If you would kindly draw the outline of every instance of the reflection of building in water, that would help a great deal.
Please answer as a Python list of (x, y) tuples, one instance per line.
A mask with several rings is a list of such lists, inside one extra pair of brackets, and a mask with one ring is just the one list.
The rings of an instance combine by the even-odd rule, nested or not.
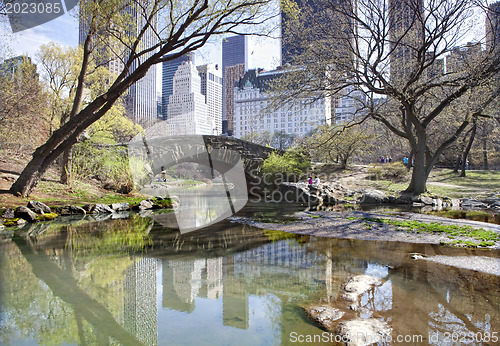
[(237, 254), (233, 257), (226, 257), (224, 265), (224, 274), (223, 297), (223, 325), (244, 329), (248, 329), (249, 325), (248, 288), (244, 280), (238, 280), (235, 270), (235, 263), (234, 258)]
[(206, 280), (207, 294), (208, 299), (215, 299), (219, 298), (222, 293), (223, 286), (222, 279), (223, 275), (222, 256), (217, 258), (210, 258), (206, 260), (207, 276)]
[(139, 260), (136, 260), (132, 266), (128, 268), (124, 286), (125, 295), (124, 302), (124, 327), (141, 342), (147, 345), (156, 345), (158, 337), (157, 324), (157, 310), (156, 301), (157, 297), (156, 290), (156, 279), (157, 263), (156, 259), (150, 258), (143, 258)]
[(215, 258), (188, 260), (165, 260), (162, 265), (163, 273), (163, 296), (162, 307), (169, 308), (179, 311), (190, 312), (194, 311), (196, 297), (206, 297), (210, 299), (218, 299), (222, 293), (222, 257)]
[[(297, 244), (291, 240), (268, 243), (256, 248), (223, 257), (201, 259), (163, 260), (163, 307), (189, 313), (194, 311), (196, 298), (222, 299), (223, 310), (222, 325), (243, 329), (248, 329), (250, 324), (249, 294), (274, 294), (282, 300), (289, 302), (289, 299), (303, 299), (305, 291), (320, 289), (325, 286), (325, 280), (332, 280), (338, 267), (324, 255)], [(289, 313), (295, 313), (293, 309)]]
[[(190, 270), (188, 261), (172, 261), (164, 260), (162, 263), (162, 269), (163, 273), (162, 277), (163, 283), (162, 282), (163, 292), (162, 307), (184, 312), (190, 312), (194, 311), (194, 301), (184, 299), (182, 294), (184, 286), (185, 287), (190, 290), (189, 283)], [(185, 283), (183, 283), (181, 277), (184, 278)]]

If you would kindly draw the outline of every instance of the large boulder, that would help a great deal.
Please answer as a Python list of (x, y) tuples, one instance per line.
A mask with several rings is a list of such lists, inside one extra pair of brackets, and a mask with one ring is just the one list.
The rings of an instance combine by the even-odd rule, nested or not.
[(142, 200), (137, 207), (138, 209), (142, 211), (143, 210), (148, 210), (153, 208), (154, 207), (154, 203), (150, 200)]
[(111, 214), (114, 212), (112, 208), (105, 204), (96, 204), (94, 209), (93, 212), (95, 214)]
[(16, 218), (20, 218), (25, 220), (29, 222), (35, 222), (37, 217), (37, 214), (28, 208), (23, 206), (17, 207), (14, 213)]
[(31, 200), (30, 202), (29, 200), (27, 207), (34, 211), (35, 213), (40, 214), (51, 213), (51, 211), (50, 207), (49, 207), (43, 203), (38, 201)]
[(123, 211), (128, 211), (130, 208), (129, 203), (123, 202), (125, 203), (115, 203), (111, 205), (111, 207), (113, 210), (118, 212)]
[(387, 203), (389, 199), (383, 191), (372, 189), (374, 190), (365, 190), (364, 189), (363, 194), (359, 200), (360, 204), (369, 205)]
[(323, 200), (318, 194), (318, 189), (315, 187), (310, 187), (306, 184), (298, 183), (290, 183), (286, 182), (281, 184), (278, 189), (271, 192), (269, 196), (271, 201), (282, 203), (294, 203), (307, 204), (310, 206), (316, 206), (321, 205)]

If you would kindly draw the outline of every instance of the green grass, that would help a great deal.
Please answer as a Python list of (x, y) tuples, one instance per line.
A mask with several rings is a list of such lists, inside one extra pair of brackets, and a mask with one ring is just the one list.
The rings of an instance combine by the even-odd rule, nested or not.
[(455, 173), (451, 170), (436, 170), (434, 174), (433, 173), (430, 181), (443, 182), (447, 183), (466, 187), (470, 188), (474, 188), (492, 190), (496, 190), (500, 189), (500, 171), (466, 171), (466, 177), (460, 177), (459, 173)]
[[(466, 177), (460, 177), (459, 173), (455, 173), (450, 169), (434, 169), (429, 176), (427, 188), (430, 193), (439, 196), (445, 196), (453, 198), (457, 198), (481, 195), (485, 195), (488, 192), (500, 191), (500, 171), (466, 171)], [(406, 178), (402, 180), (378, 179), (380, 180), (365, 180), (364, 182), (367, 186), (381, 190), (394, 195), (406, 189), (409, 185), (411, 174)], [(454, 186), (442, 186), (432, 184), (432, 182), (449, 184)]]

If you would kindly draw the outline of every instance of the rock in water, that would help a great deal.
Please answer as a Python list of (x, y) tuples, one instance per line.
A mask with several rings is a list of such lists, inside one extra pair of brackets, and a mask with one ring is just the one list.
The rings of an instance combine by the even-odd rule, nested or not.
[(340, 310), (327, 305), (322, 305), (320, 306), (313, 306), (305, 309), (308, 314), (315, 320), (329, 331), (334, 331), (334, 322), (341, 318), (344, 314), (344, 312)]
[(353, 346), (362, 346), (380, 343), (385, 344), (390, 337), (392, 330), (386, 323), (374, 318), (364, 319), (358, 318), (356, 319), (339, 323), (337, 332), (342, 338), (342, 340), (347, 340), (346, 345)]
[(363, 195), (360, 200), (360, 204), (369, 205), (376, 204), (380, 204), (388, 202), (388, 198), (383, 191), (377, 190), (367, 190), (363, 192)]
[(355, 293), (357, 296), (371, 289), (374, 285), (379, 284), (381, 280), (372, 276), (366, 275), (359, 275), (350, 279), (346, 285), (344, 289), (348, 292)]

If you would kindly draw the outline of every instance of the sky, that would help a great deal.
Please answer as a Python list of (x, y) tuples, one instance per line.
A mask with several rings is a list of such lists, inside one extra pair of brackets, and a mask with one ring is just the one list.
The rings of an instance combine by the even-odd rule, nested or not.
[[(27, 55), (33, 58), (35, 54), (42, 45), (52, 41), (64, 46), (78, 46), (78, 19), (76, 18), (75, 11), (71, 11), (51, 21), (33, 28), (13, 33), (9, 25), (0, 25), (0, 40), (4, 40), (10, 48), (13, 55)], [(249, 37), (249, 69), (256, 68), (272, 69), (279, 65), (280, 53), (280, 44), (278, 39), (255, 37)], [(220, 38), (213, 42), (209, 42), (205, 47), (197, 51), (196, 62), (199, 65), (210, 63), (216, 63), (221, 64), (222, 43)], [(161, 66), (157, 65), (157, 74), (158, 92), (161, 92)], [(5, 37), (9, 38), (5, 41)]]

